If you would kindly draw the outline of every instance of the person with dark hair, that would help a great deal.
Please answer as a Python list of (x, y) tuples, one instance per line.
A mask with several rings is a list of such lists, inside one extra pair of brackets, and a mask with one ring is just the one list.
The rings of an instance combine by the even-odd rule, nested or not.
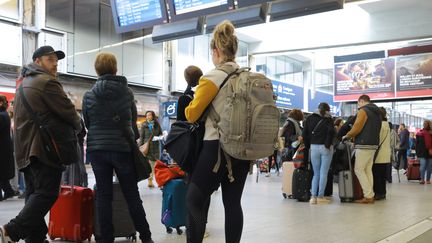
[(432, 145), (431, 126), (429, 120), (425, 120), (423, 124), (423, 128), (416, 135), (416, 154), (420, 161), (420, 184), (431, 184), (430, 178), (431, 180), (432, 164)]
[(147, 157), (150, 163), (152, 168), (152, 172), (148, 180), (148, 188), (154, 188), (153, 179), (155, 162), (160, 159), (160, 145), (159, 141), (155, 138), (162, 135), (162, 130), (154, 111), (148, 111), (145, 113), (146, 117), (146, 121), (142, 124), (141, 128), (139, 145), (141, 146), (148, 142), (149, 142), (149, 147)]
[(55, 122), (57, 129), (64, 129), (80, 131), (81, 127), (80, 118), (73, 104), (64, 91), (62, 86), (57, 77), (57, 71), (58, 61), (65, 57), (64, 51), (56, 51), (50, 46), (42, 46), (35, 50), (32, 57), (33, 62), (23, 67), (21, 74), (22, 80), (14, 100), (14, 144), (16, 164), (19, 170), (24, 172), (26, 186), (25, 205), (18, 215), (0, 229), (0, 239), (4, 242), (18, 242), (21, 238), (27, 242), (45, 242), (48, 230), (45, 220), (45, 216), (58, 198), (62, 171), (63, 167), (58, 158), (54, 158), (46, 149), (46, 140), (42, 139), (40, 129), (35, 121), (29, 108), (25, 106), (24, 98), (36, 116), (45, 124)]
[[(139, 194), (131, 146), (128, 140), (137, 140), (139, 136), (137, 125), (137, 111), (132, 90), (128, 86), (126, 77), (117, 75), (117, 59), (112, 53), (101, 52), (96, 57), (94, 65), (98, 78), (91, 90), (85, 93), (83, 100), (83, 119), (88, 130), (87, 141), (87, 160), (91, 163), (96, 180), (96, 207), (100, 232), (96, 238), (96, 242), (114, 242), (113, 213), (113, 172), (115, 172), (128, 207), (130, 216), (142, 242), (153, 243), (149, 225), (146, 218), (146, 214)], [(130, 135), (129, 139), (124, 135), (123, 128)]]
[(372, 168), (374, 159), (374, 155), (379, 145), (380, 141), (381, 120), (382, 114), (379, 108), (374, 104), (370, 102), (369, 96), (365, 95), (361, 95), (358, 99), (358, 110), (355, 121), (352, 128), (342, 139), (346, 140), (354, 138), (356, 162), (355, 163), (355, 173), (358, 178), (364, 194), (364, 198), (354, 201), (356, 202), (365, 204), (374, 203), (373, 180)]
[(387, 121), (387, 113), (385, 107), (380, 107), (381, 115), (381, 120), (382, 118), (380, 133), (379, 132), (380, 140), (378, 150), (372, 169), (373, 175), (373, 181), (374, 199), (379, 200), (386, 199), (386, 190), (387, 168), (391, 161), (391, 129), (389, 124)]
[(12, 187), (9, 180), (15, 176), (15, 165), (13, 153), (13, 146), (11, 136), (11, 121), (9, 115), (7, 111), (8, 105), (8, 101), (5, 95), (0, 95), (0, 153), (1, 157), (0, 164), (0, 201), (5, 200), (14, 196), (15, 196), (15, 192)]
[(310, 154), (313, 171), (313, 176), (311, 190), (311, 195), (310, 204), (323, 204), (331, 202), (324, 197), (325, 190), (327, 183), (328, 172), (330, 167), (333, 154), (333, 147), (332, 145), (335, 132), (333, 124), (333, 120), (330, 114), (330, 106), (324, 102), (319, 104), (318, 110), (308, 117), (305, 122), (303, 133), (303, 138), (306, 149), (310, 150)]
[(203, 74), (200, 68), (196, 66), (188, 66), (184, 71), (184, 76), (186, 81), (188, 85), (183, 95), (179, 97), (178, 101), (177, 116), (177, 121), (187, 121), (185, 114), (185, 109), (193, 99), (194, 93), (194, 91), (192, 91), (192, 88), (197, 86), (200, 78)]
[(300, 123), (304, 118), (303, 113), (301, 110), (297, 109), (293, 109), (288, 113), (288, 117), (280, 133), (280, 137), (283, 137), (285, 142), (284, 147), (287, 151), (288, 155), (287, 157), (287, 161), (291, 161), (294, 154), (297, 148), (292, 146), (292, 143), (296, 141), (302, 141), (302, 126), (301, 128)]
[(399, 127), (399, 134), (400, 144), (398, 152), (398, 160), (400, 164), (402, 162), (403, 169), (406, 170), (407, 170), (408, 163), (407, 156), (407, 152), (410, 147), (409, 144), (409, 132), (407, 128), (406, 130), (406, 125), (403, 123), (401, 123)]

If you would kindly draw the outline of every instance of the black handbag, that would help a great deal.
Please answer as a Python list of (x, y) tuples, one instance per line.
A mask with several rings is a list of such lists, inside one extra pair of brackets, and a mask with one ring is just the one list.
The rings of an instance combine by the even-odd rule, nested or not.
[(69, 165), (77, 162), (81, 160), (80, 155), (80, 150), (78, 142), (77, 133), (75, 129), (70, 125), (64, 122), (57, 120), (48, 121), (43, 123), (36, 114), (31, 107), (28, 102), (24, 93), (22, 84), (19, 89), (24, 106), (31, 116), (33, 121), (38, 127), (39, 131), (42, 141), (44, 150), (47, 155), (51, 160), (58, 161), (64, 165)]
[(177, 121), (171, 125), (171, 129), (167, 137), (164, 147), (167, 151), (171, 157), (181, 168), (183, 170), (187, 172), (192, 172), (198, 159), (200, 152), (202, 147), (205, 130), (205, 124), (202, 120), (196, 123), (191, 123), (184, 121)]

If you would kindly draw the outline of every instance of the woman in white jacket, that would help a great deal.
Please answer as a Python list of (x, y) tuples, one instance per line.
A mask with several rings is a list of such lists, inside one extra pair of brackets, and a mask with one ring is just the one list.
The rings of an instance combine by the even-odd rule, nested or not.
[(372, 170), (373, 174), (373, 187), (375, 195), (375, 200), (382, 200), (386, 198), (386, 172), (388, 165), (391, 161), (391, 146), (390, 142), (391, 138), (391, 129), (386, 117), (386, 111), (384, 107), (380, 107), (382, 119), (382, 123), (380, 132), (379, 137), (380, 135), (380, 143), (379, 149), (376, 156)]

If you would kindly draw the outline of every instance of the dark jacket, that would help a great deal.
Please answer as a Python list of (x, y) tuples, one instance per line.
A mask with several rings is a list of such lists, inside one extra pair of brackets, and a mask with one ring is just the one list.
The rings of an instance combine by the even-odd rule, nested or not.
[[(306, 148), (310, 148), (310, 144), (323, 144), (326, 148), (330, 148), (332, 144), (334, 135), (335, 135), (335, 131), (332, 118), (328, 115), (324, 116), (324, 117), (317, 113), (314, 113), (306, 119), (304, 127), (303, 134), (304, 143)], [(322, 119), (323, 121), (318, 125), (318, 124)], [(314, 134), (311, 133), (315, 130)]]
[[(65, 93), (62, 86), (55, 77), (50, 74), (44, 69), (34, 63), (32, 63), (23, 68), (21, 75), (24, 77), (22, 83), (24, 92), (28, 102), (33, 110), (36, 112), (43, 123), (52, 123), (63, 124), (66, 126), (72, 126), (75, 130), (80, 131), (81, 127), (80, 118), (73, 104)], [(42, 162), (53, 167), (62, 168), (58, 161), (53, 161), (49, 159), (44, 149), (38, 128), (33, 121), (31, 116), (23, 104), (20, 92), (17, 92), (14, 101), (14, 131), (15, 137), (14, 142), (16, 161), (18, 169), (22, 169), (28, 166), (30, 162), (29, 158), (33, 156), (37, 158)]]
[[(159, 136), (162, 135), (162, 131), (159, 123), (155, 120), (154, 119), (154, 123), (153, 128), (151, 133), (150, 131), (149, 124), (147, 121), (142, 124), (140, 135), (140, 140), (139, 144), (140, 146), (144, 144), (145, 142), (149, 140), (150, 136), (151, 135), (155, 136)], [(148, 155), (147, 154), (148, 159), (152, 161), (159, 160), (160, 158), (160, 150), (159, 141), (151, 141), (150, 143)]]
[[(90, 91), (86, 92), (83, 99), (83, 117), (88, 131), (87, 136), (87, 152), (96, 151), (105, 151), (130, 152), (131, 148), (127, 140), (124, 136), (120, 126), (126, 126), (129, 136), (134, 140), (138, 139), (139, 135), (136, 123), (137, 119), (137, 111), (132, 90), (128, 87), (126, 78), (122, 76), (108, 75), (104, 75), (99, 78)], [(113, 117), (117, 115), (120, 117), (120, 123), (115, 122)]]
[(11, 137), (11, 129), (10, 131), (11, 122), (7, 111), (0, 111), (0, 157), (1, 155), (0, 164), (0, 181), (8, 180), (12, 179), (15, 175), (15, 166), (13, 154), (13, 145)]
[(406, 129), (403, 130), (399, 132), (401, 133), (399, 134), (400, 138), (400, 149), (403, 150), (408, 150), (410, 146), (409, 145), (409, 131)]
[[(431, 135), (428, 130), (423, 130), (422, 128), (416, 135), (416, 142), (415, 146), (416, 156), (420, 158), (428, 158), (432, 157), (429, 154), (429, 150), (428, 146), (431, 147), (431, 144), (427, 144), (427, 143), (431, 143)], [(427, 138), (425, 138), (425, 136), (430, 136)], [(428, 142), (426, 142), (426, 139), (428, 139)]]
[(191, 89), (191, 88), (189, 85), (188, 87), (182, 96), (180, 96), (178, 100), (177, 115), (177, 121), (187, 121), (185, 114), (185, 109), (193, 99), (194, 93)]
[(359, 109), (366, 111), (367, 118), (366, 122), (363, 127), (362, 131), (355, 137), (355, 144), (356, 148), (362, 148), (362, 146), (368, 146), (372, 145), (378, 147), (380, 140), (379, 136), (381, 128), (381, 117), (379, 108), (374, 104), (368, 104)]

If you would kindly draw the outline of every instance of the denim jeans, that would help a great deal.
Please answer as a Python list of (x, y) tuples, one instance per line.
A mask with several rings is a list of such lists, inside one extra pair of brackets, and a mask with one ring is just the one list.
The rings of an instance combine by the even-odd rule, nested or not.
[[(432, 158), (419, 158), (420, 162), (420, 176), (422, 181), (426, 181), (424, 180), (430, 181), (431, 177), (432, 167)], [(426, 172), (426, 177), (425, 175)]]
[(113, 234), (114, 230), (112, 221), (113, 177), (113, 171), (115, 171), (124, 196), (128, 204), (128, 208), (136, 230), (140, 233), (140, 237), (143, 241), (151, 238), (151, 234), (142, 202), (139, 194), (134, 165), (132, 159), (132, 154), (128, 152), (98, 151), (92, 151), (87, 153), (87, 158), (91, 163), (95, 175), (97, 187), (96, 196), (97, 197), (96, 206), (100, 228), (101, 238), (95, 239), (99, 242), (113, 242), (114, 240)]
[(56, 168), (50, 167), (32, 157), (30, 165), (23, 170), (25, 178), (26, 188), (26, 194), (25, 205), (18, 215), (7, 224), (5, 226), (7, 232), (12, 240), (17, 242), (21, 239), (25, 239), (25, 243), (39, 243), (45, 241), (48, 229), (44, 218), (55, 202), (58, 196), (59, 192), (61, 176), (61, 170)]
[(314, 174), (312, 181), (311, 193), (313, 197), (324, 197), (325, 189), (326, 188), (328, 172), (330, 167), (333, 154), (333, 146), (329, 149), (325, 148), (325, 146), (321, 144), (311, 144), (311, 160)]

